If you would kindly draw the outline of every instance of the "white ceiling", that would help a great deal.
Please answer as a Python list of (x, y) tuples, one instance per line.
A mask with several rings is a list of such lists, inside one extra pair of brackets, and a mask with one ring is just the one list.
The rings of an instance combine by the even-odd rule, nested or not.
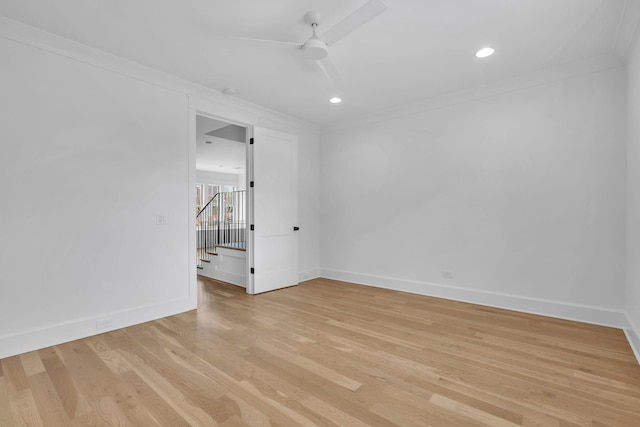
[(224, 122), (201, 116), (196, 116), (196, 170), (208, 171), (240, 175), (245, 173), (246, 166), (245, 157), (246, 144), (241, 142), (231, 140), (208, 135), (207, 133), (229, 126), (229, 123)]
[[(108, 1), (66, 0), (0, 0), (0, 14), (24, 23), (217, 90), (232, 87), (238, 90), (238, 97), (320, 125), (329, 125), (434, 96), (514, 77), (525, 73), (600, 56), (617, 57), (623, 63), (636, 31), (623, 28), (627, 6), (640, 0), (384, 0), (389, 9), (332, 46), (329, 56), (343, 78), (337, 83), (330, 82), (315, 65), (302, 57), (301, 52), (230, 39), (235, 36), (304, 42), (311, 32), (302, 19), (305, 12), (314, 8), (322, 15), (319, 34), (362, 5), (367, 0), (181, 0), (112, 0)], [(474, 58), (474, 51), (489, 44), (497, 50), (495, 56), (482, 60)], [(339, 105), (328, 104), (328, 98), (334, 95), (340, 95), (345, 101)]]

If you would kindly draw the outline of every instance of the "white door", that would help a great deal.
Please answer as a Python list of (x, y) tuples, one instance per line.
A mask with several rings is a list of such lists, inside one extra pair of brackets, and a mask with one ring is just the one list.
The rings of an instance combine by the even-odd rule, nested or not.
[(249, 284), (247, 291), (254, 294), (265, 292), (298, 284), (298, 250), (297, 221), (297, 137), (295, 136), (254, 126), (253, 141), (249, 150), (249, 161), (253, 172), (250, 176), (249, 195), (253, 201), (251, 210), (254, 216), (249, 221), (254, 227), (254, 231), (250, 233), (251, 243), (248, 269)]

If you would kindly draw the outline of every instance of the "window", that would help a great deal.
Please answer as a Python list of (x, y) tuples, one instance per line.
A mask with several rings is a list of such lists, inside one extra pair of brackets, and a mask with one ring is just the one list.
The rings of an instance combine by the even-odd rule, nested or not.
[(215, 195), (221, 191), (220, 187), (222, 187), (220, 185), (216, 185), (206, 184), (205, 187), (207, 190), (204, 194), (204, 199), (205, 203), (212, 199)]
[(197, 212), (201, 212), (200, 211), (203, 207), (203, 184), (196, 184), (196, 200), (195, 198), (196, 204)]
[[(198, 214), (217, 193), (226, 193), (235, 191), (237, 187), (226, 185), (212, 184), (196, 183), (196, 206), (197, 212)], [(213, 224), (217, 223), (218, 214), (216, 205), (211, 211), (211, 215), (207, 220), (209, 224)], [(231, 194), (224, 194), (225, 202), (231, 199)], [(198, 228), (202, 223), (202, 218), (201, 216), (197, 218), (197, 224)], [(224, 213), (228, 216), (230, 213)]]

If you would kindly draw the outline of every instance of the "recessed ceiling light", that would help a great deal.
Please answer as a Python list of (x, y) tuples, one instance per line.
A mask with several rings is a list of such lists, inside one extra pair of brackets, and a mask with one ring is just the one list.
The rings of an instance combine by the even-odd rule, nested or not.
[(235, 167), (234, 169), (238, 170), (242, 169), (242, 167)]
[(332, 97), (329, 101), (329, 102), (334, 104), (338, 104), (342, 102), (342, 99), (338, 97)]
[(476, 52), (475, 56), (479, 58), (484, 58), (492, 55), (495, 51), (493, 48), (489, 47), (486, 47), (481, 49)]
[(212, 141), (205, 141), (205, 144), (212, 144)]
[(219, 165), (220, 168), (223, 168), (225, 166), (223, 165)]

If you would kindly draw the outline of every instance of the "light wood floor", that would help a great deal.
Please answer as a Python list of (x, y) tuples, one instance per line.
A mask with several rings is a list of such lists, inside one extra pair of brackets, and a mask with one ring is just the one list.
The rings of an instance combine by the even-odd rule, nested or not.
[(252, 297), (245, 294), (244, 289), (201, 278), (199, 310), (0, 361), (0, 425), (65, 426), (96, 425), (167, 426), (313, 426), (533, 426), (640, 426), (640, 369), (621, 330), (582, 324), (320, 279), (292, 288)]

